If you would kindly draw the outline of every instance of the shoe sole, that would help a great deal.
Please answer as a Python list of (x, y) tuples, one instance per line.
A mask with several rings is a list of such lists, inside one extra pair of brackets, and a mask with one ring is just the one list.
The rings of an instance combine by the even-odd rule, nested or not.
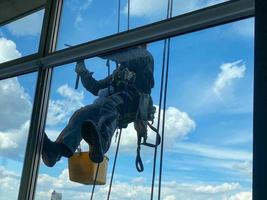
[[(59, 159), (58, 157), (52, 160), (51, 157), (52, 159), (53, 155), (50, 155), (49, 156), (49, 151), (46, 150), (47, 146), (50, 146), (48, 145), (49, 141), (48, 137), (45, 134), (44, 139), (42, 153), (42, 159), (44, 163), (47, 167), (53, 167)], [(50, 153), (51, 154), (51, 151)]]
[(56, 161), (55, 162), (50, 160), (48, 155), (46, 153), (42, 152), (42, 159), (44, 163), (47, 167), (53, 167), (55, 165)]
[(88, 121), (90, 122), (85, 122), (82, 129), (84, 129), (86, 130), (81, 133), (83, 139), (88, 143), (90, 149), (89, 154), (89, 159), (96, 163), (101, 163), (103, 160), (103, 154), (100, 152), (103, 152), (101, 146), (101, 139), (98, 134), (96, 129), (92, 122)]

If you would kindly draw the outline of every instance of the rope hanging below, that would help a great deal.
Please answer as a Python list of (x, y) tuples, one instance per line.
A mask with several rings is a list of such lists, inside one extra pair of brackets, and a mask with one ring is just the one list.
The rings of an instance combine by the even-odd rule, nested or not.
[[(161, 186), (162, 166), (163, 151), (164, 139), (165, 116), (166, 106), (167, 86), (168, 82), (168, 76), (170, 47), (170, 40), (169, 38), (164, 40), (163, 58), (162, 63), (161, 83), (160, 86), (160, 95), (159, 106), (158, 119), (157, 130), (159, 131), (160, 126), (161, 114), (162, 99), (163, 91), (163, 84), (164, 86), (164, 101), (163, 115), (161, 143), (160, 167), (159, 178), (159, 182), (158, 199), (160, 199)], [(157, 147), (155, 147), (154, 152), (153, 170), (151, 188), (151, 194), (150, 199), (153, 200), (154, 189), (155, 179), (156, 164), (157, 156)], [(173, 1), (174, 0), (168, 0), (167, 13), (166, 18), (168, 19), (172, 17)], [(165, 80), (164, 79), (164, 71), (165, 73)], [(165, 70), (165, 65), (166, 67), (166, 73)], [(164, 80), (166, 84), (164, 85)]]

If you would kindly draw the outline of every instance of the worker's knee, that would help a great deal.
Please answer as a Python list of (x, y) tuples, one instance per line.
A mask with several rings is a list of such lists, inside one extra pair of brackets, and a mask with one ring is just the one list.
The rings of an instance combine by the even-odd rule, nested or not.
[(88, 109), (85, 109), (85, 107), (83, 107), (75, 111), (70, 119), (70, 123), (77, 123), (81, 122), (85, 120), (87, 114), (88, 115), (90, 111), (89, 107)]

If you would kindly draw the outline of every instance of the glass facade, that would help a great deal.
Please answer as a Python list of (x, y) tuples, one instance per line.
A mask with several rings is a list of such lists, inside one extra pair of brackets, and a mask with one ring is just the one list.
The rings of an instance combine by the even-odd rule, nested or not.
[[(163, 20), (167, 18), (167, 14), (168, 0), (149, 0), (145, 1), (139, 0), (112, 0), (107, 2), (103, 0), (99, 1), (84, 1), (66, 0), (63, 5), (61, 24), (60, 23), (59, 39), (57, 48), (62, 49), (69, 46), (65, 44), (75, 45), (101, 38), (102, 37), (108, 36), (131, 29), (139, 27)], [(188, 1), (176, 0), (173, 1), (172, 16), (177, 16), (210, 6), (224, 2), (227, 2), (224, 0), (207, 0), (203, 1), (193, 0)]]
[[(254, 37), (253, 33), (254, 19), (249, 19), (181, 36), (171, 38), (170, 47), (169, 72), (165, 127), (163, 166), (162, 199), (192, 199), (196, 196), (200, 199), (230, 199), (241, 194), (251, 199), (252, 177), (252, 124), (253, 64), (254, 60), (253, 53)], [(133, 124), (129, 124), (128, 129), (123, 129), (119, 153), (111, 195), (112, 199), (150, 199), (150, 188), (152, 176), (154, 148), (142, 147), (142, 157), (145, 169), (144, 173), (138, 173), (135, 167), (136, 146), (137, 138)], [(74, 89), (76, 74), (74, 70), (76, 63), (72, 63), (55, 69), (54, 74), (46, 128), (46, 134), (54, 141), (67, 124), (74, 111), (82, 107), (93, 103), (97, 97), (91, 94), (80, 84), (78, 90)], [(69, 181), (68, 163), (66, 158), (62, 158), (53, 168), (48, 168), (42, 163), (40, 169), (36, 199), (44, 199), (50, 197), (54, 190), (62, 194), (64, 199), (71, 199), (73, 195), (82, 200), (90, 197), (92, 186), (86, 186)], [(155, 85), (152, 91), (153, 104), (157, 109), (154, 125), (156, 127), (158, 120), (157, 116), (159, 108), (161, 74), (163, 58), (164, 41), (159, 41), (146, 45), (154, 60), (154, 71)], [(105, 78), (108, 74), (107, 58), (110, 58), (110, 72), (116, 69), (116, 64), (113, 59), (117, 57), (128, 62), (135, 56), (126, 54), (122, 56), (116, 53), (109, 56), (96, 57), (86, 60), (85, 64), (97, 80)], [(106, 199), (117, 142), (113, 136), (111, 147), (107, 154), (109, 161), (107, 181), (106, 185), (96, 187), (94, 199)], [(153, 144), (155, 139), (155, 134), (149, 130), (148, 139)], [(158, 182), (159, 159), (156, 168), (156, 187)], [(83, 141), (81, 150), (88, 151), (88, 145)], [(157, 186), (153, 195), (157, 197)], [(62, 80), (63, 76), (68, 78)]]
[[(82, 200), (90, 198), (93, 187), (71, 181), (68, 158), (62, 156), (53, 167), (48, 167), (42, 157), (47, 148), (47, 138), (41, 138), (45, 133), (50, 140), (65, 144), (61, 153), (69, 155), (70, 151), (75, 151), (80, 142), (82, 152), (90, 151), (88, 145), (80, 135), (94, 131), (90, 125), (81, 123), (79, 111), (86, 111), (82, 119), (95, 122), (107, 143), (103, 144), (104, 148), (111, 145), (106, 154), (108, 161), (106, 185), (96, 185), (93, 199), (107, 199), (118, 138), (116, 127), (123, 127), (111, 194), (111, 199), (150, 199), (154, 152), (154, 148), (141, 145), (141, 156), (145, 167), (142, 173), (137, 172), (135, 163), (138, 138), (135, 128), (144, 124), (132, 123), (145, 109), (137, 109), (141, 101), (148, 102), (150, 112), (154, 114), (153, 127), (160, 123), (159, 134), (164, 130), (164, 148), (158, 147), (155, 175), (154, 198), (158, 198), (158, 191), (162, 200), (190, 199), (203, 200), (212, 199), (233, 200), (237, 199), (248, 200), (252, 199), (253, 128), (254, 52), (254, 19), (252, 14), (233, 13), (218, 13), (219, 17), (212, 18), (215, 22), (204, 20), (215, 10), (209, 6), (218, 5), (218, 7), (236, 9), (236, 5), (244, 5), (234, 0), (231, 8), (224, 0), (187, 1), (173, 0), (171, 7), (171, 17), (181, 16), (181, 22), (171, 19), (162, 23), (167, 26), (170, 21), (183, 25), (190, 13), (205, 8), (203, 18), (199, 25), (190, 22), (186, 28), (166, 33), (162, 30), (158, 33), (156, 28), (163, 27), (153, 23), (166, 19), (168, 1), (143, 1), (135, 0), (91, 1), (64, 0), (66, 1), (50, 2), (47, 8), (52, 18), (43, 19), (45, 10), (40, 10), (0, 28), (0, 64), (10, 60), (34, 54), (31, 61), (21, 59), (21, 63), (15, 61), (13, 66), (4, 66), (0, 72), (0, 98), (0, 200), (8, 199), (27, 198), (39, 200), (52, 199), (73, 199)], [(77, 77), (77, 62), (82, 73), (85, 77), (76, 89)], [(148, 143), (155, 143), (155, 132), (148, 127)], [(148, 30), (151, 40), (137, 35), (139, 30)], [(133, 39), (129, 42), (125, 41), (124, 35), (131, 35), (131, 29), (135, 29)], [(164, 91), (167, 92), (165, 116), (162, 101)], [(129, 124), (125, 127), (120, 117), (126, 113)], [(159, 177), (160, 168), (161, 150), (163, 154), (162, 177)], [(25, 66), (33, 64), (34, 68), (26, 67), (25, 71), (19, 69), (20, 65)], [(29, 139), (28, 134), (31, 122), (32, 109), (34, 115)], [(91, 75), (97, 80), (102, 80), (99, 85), (90, 79)], [(141, 94), (150, 93), (152, 98), (145, 99), (145, 95), (140, 98)], [(43, 21), (48, 30), (41, 32)], [(84, 61), (87, 72), (83, 70), (81, 57)], [(153, 25), (153, 29), (145, 29), (144, 25)], [(40, 83), (36, 89), (37, 71)], [(167, 86), (161, 94), (161, 83)], [(130, 47), (145, 41), (150, 43)], [(108, 49), (120, 49), (103, 54)], [(108, 101), (110, 94), (114, 95), (112, 100)], [(98, 111), (106, 114), (97, 115)], [(119, 38), (123, 41), (118, 45)], [(81, 44), (71, 49), (66, 49)], [(168, 48), (166, 41), (170, 44)]]
[(10, 23), (4, 26), (0, 27), (0, 63), (1, 63), (18, 58), (33, 54), (38, 52), (40, 38), (43, 21), (44, 9), (24, 17), (20, 19)]
[(0, 128), (0, 198), (1, 200), (12, 199), (18, 199), (19, 184), (20, 182), (26, 147), (32, 109), (34, 92), (36, 79), (36, 73), (33, 74), (29, 74), (0, 81), (0, 108), (0, 117), (1, 119)]

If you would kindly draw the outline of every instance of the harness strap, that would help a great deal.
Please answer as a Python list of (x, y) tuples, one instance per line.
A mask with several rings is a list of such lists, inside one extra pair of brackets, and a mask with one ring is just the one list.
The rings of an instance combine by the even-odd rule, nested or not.
[(160, 135), (155, 127), (154, 127), (149, 123), (147, 123), (150, 128), (155, 132), (156, 132), (156, 144), (147, 143), (145, 139), (143, 137), (144, 141), (141, 143), (142, 136), (139, 135), (141, 134), (138, 134), (137, 149), (136, 159), (135, 162), (136, 168), (138, 172), (143, 172), (144, 170), (144, 168), (140, 153), (141, 148), (141, 144), (142, 145), (155, 148), (160, 144), (161, 140), (161, 139)]
[(144, 168), (140, 153), (141, 148), (140, 144), (141, 146), (141, 137), (138, 137), (137, 152), (135, 163), (137, 171), (139, 172), (143, 172), (144, 170)]

